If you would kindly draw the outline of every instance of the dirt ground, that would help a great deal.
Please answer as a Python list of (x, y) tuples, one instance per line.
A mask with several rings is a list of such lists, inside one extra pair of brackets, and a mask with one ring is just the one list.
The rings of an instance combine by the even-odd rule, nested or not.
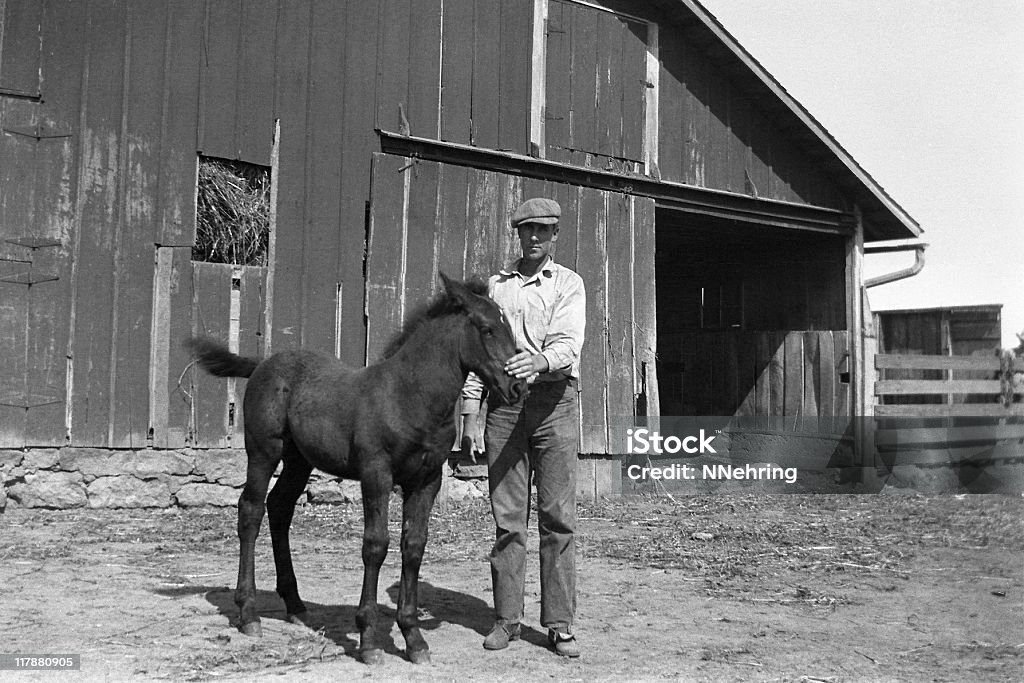
[[(524, 639), (501, 652), (486, 652), (480, 645), (491, 620), (487, 555), (492, 531), (486, 506), (481, 500), (435, 510), (422, 578), (421, 606), (434, 663), (419, 667), (407, 662), (397, 625), (383, 664), (372, 668), (357, 662), (354, 613), (359, 591), (361, 510), (353, 506), (308, 506), (297, 511), (293, 538), (300, 589), (313, 617), (313, 630), (287, 623), (277, 596), (268, 533), (261, 534), (257, 562), (265, 637), (244, 637), (232, 626), (236, 547), (233, 509), (199, 511), (9, 510), (0, 517), (0, 652), (13, 654), (80, 653), (81, 673), (1, 673), (2, 680), (352, 680), (484, 680), (937, 681), (1024, 680), (1024, 498), (1003, 496), (944, 496), (708, 495), (670, 498), (626, 498), (580, 506), (578, 633), (584, 656), (563, 661), (545, 648), (540, 627), (536, 548), (531, 552)], [(393, 619), (399, 569), (397, 547), (400, 515), (392, 508), (392, 546), (380, 582), (384, 612)]]

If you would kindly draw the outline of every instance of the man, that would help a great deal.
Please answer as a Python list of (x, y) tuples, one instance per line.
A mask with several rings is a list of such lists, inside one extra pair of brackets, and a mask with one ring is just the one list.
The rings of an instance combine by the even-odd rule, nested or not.
[[(534, 198), (522, 203), (511, 218), (522, 248), (522, 258), (489, 279), (489, 293), (502, 310), (513, 331), (519, 352), (505, 363), (505, 371), (532, 384), (527, 400), (511, 407), (490, 399), (483, 440), (487, 457), (491, 505), (496, 527), (496, 541), (490, 555), (496, 623), (483, 642), (486, 649), (500, 650), (519, 637), (524, 606), (525, 565), (531, 474), (536, 485), (540, 544), (541, 624), (548, 629), (549, 642), (558, 655), (578, 658), (580, 651), (572, 631), (575, 609), (575, 572), (576, 472), (579, 442), (579, 416), (578, 399), (579, 357), (584, 337), (586, 302), (583, 282), (578, 274), (552, 260), (561, 210), (557, 202), (544, 198)], [(482, 389), (478, 379), (470, 375), (463, 393), (464, 434), (468, 435), (474, 455), (481, 450), (480, 428), (477, 419)]]

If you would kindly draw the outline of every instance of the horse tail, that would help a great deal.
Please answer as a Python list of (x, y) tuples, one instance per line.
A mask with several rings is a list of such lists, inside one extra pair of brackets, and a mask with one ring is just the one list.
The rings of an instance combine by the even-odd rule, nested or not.
[(207, 338), (192, 338), (187, 341), (186, 345), (199, 365), (212, 375), (220, 377), (250, 377), (261, 361), (257, 359), (240, 356), (231, 352), (223, 343)]

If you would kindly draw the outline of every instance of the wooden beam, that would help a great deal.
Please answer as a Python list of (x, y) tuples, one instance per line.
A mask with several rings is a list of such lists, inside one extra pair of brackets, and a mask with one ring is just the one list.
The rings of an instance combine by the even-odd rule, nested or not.
[(676, 209), (707, 216), (767, 226), (849, 236), (853, 231), (850, 215), (834, 209), (755, 198), (747, 195), (708, 189), (594, 168), (585, 168), (524, 155), (378, 130), (381, 151), (386, 153), (536, 178), (586, 187), (653, 198), (659, 207)]

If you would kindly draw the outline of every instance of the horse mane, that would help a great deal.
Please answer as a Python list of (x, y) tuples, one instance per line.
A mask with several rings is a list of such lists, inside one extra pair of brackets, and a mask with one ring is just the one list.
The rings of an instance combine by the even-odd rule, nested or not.
[[(456, 297), (450, 296), (446, 290), (442, 289), (436, 296), (414, 308), (407, 316), (402, 328), (387, 344), (383, 353), (383, 358), (388, 358), (394, 355), (425, 322), (461, 310), (463, 307)], [(474, 276), (463, 283), (470, 292), (477, 295), (488, 296), (488, 284), (478, 276)]]

